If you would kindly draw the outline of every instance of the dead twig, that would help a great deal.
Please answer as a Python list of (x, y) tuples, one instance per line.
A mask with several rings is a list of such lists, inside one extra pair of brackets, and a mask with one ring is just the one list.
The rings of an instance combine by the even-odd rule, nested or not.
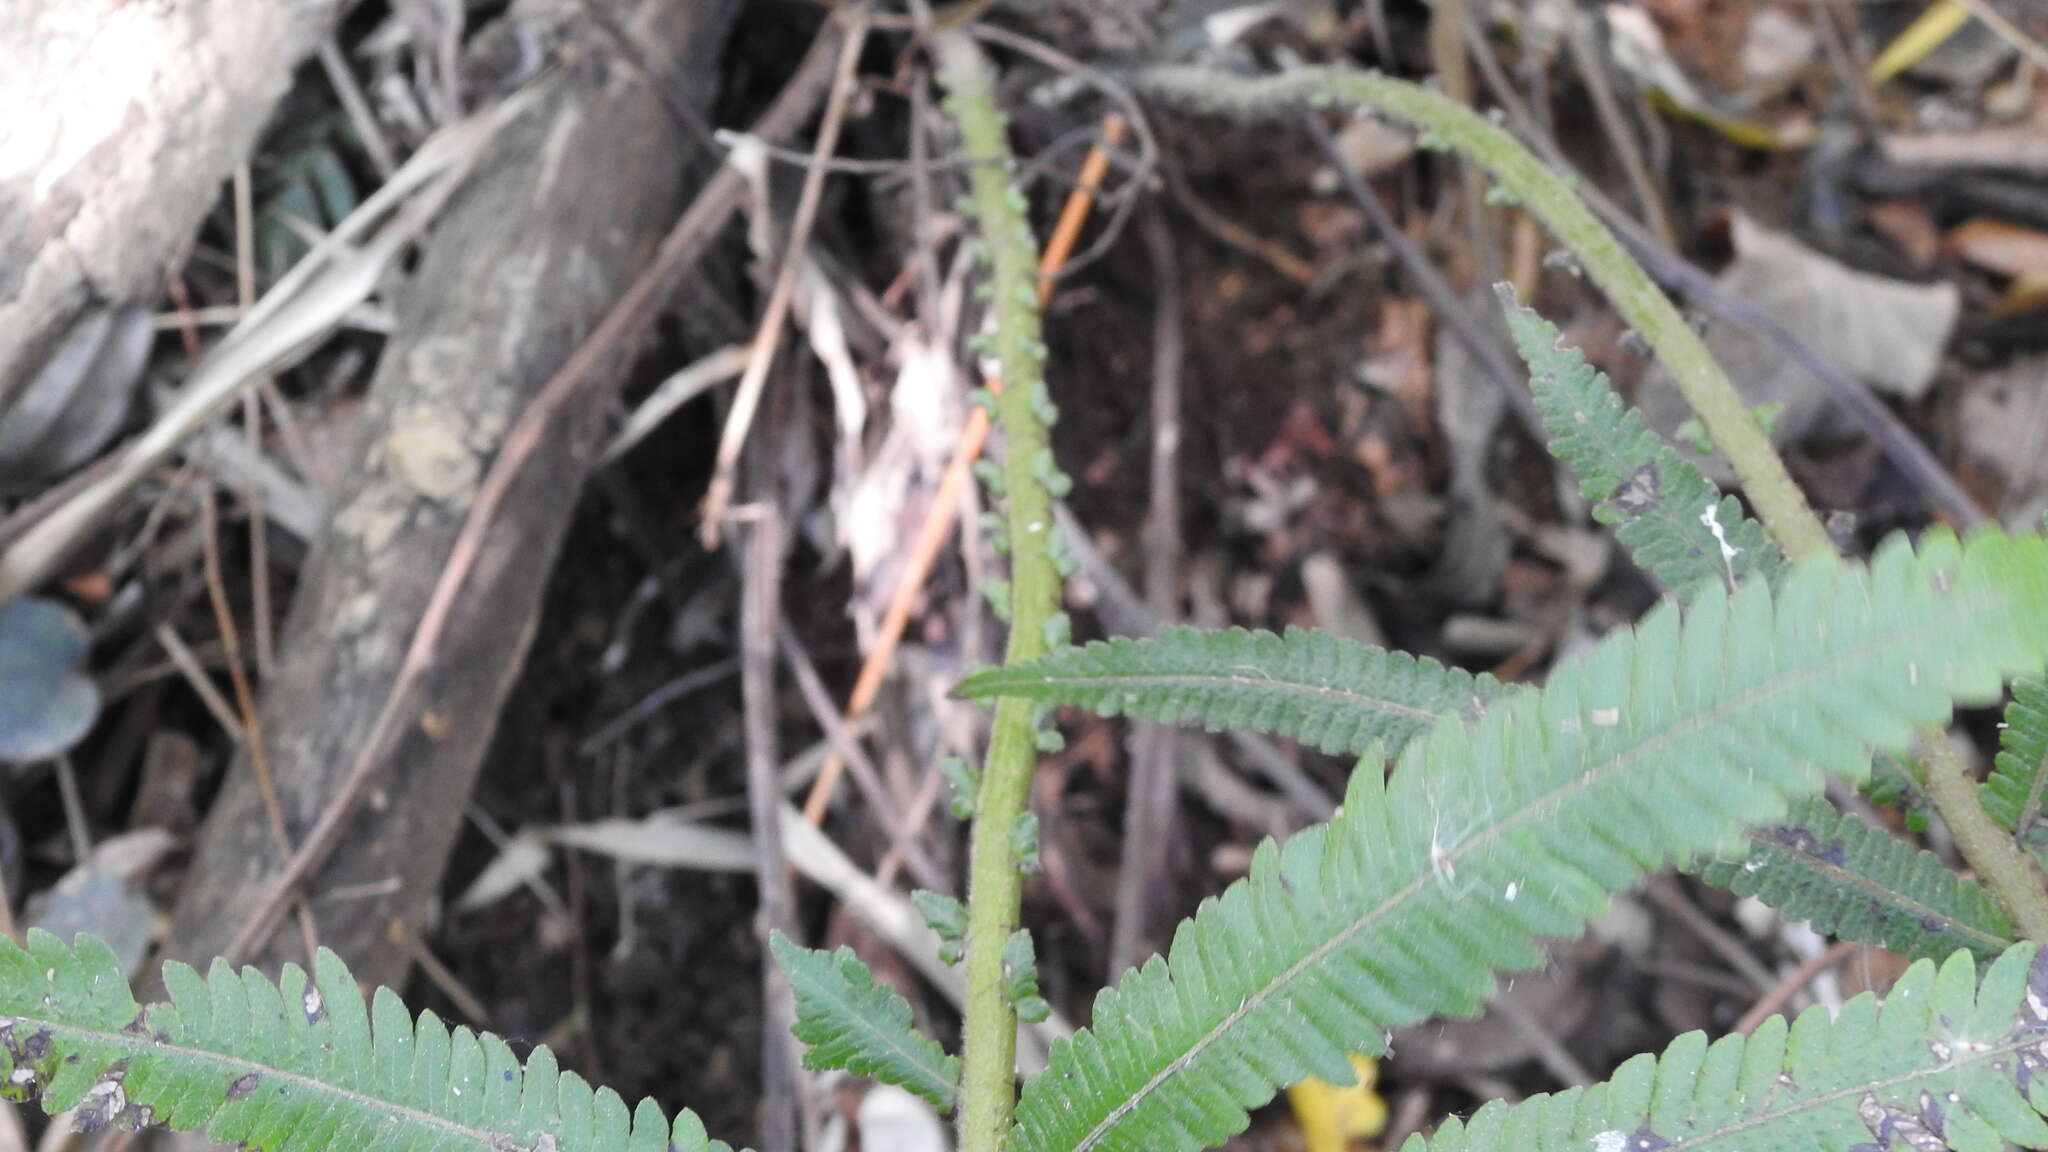
[[(1156, 289), (1151, 396), (1152, 439), (1149, 482), (1150, 504), (1144, 528), (1146, 603), (1163, 624), (1177, 619), (1181, 542), (1177, 463), (1181, 432), (1182, 375), (1185, 346), (1180, 273), (1172, 237), (1156, 205), (1140, 216), (1139, 228), (1153, 266)], [(1108, 954), (1110, 980), (1141, 957), (1141, 947), (1157, 905), (1154, 896), (1167, 888), (1178, 785), (1177, 772), (1179, 733), (1171, 724), (1141, 723), (1134, 726), (1131, 776), (1126, 799), (1114, 915)]]
[(781, 837), (775, 676), (777, 619), (779, 615), (782, 523), (779, 514), (770, 503), (748, 509), (751, 526), (743, 556), (740, 622), (741, 685), (747, 788), (758, 902), (755, 930), (761, 941), (763, 1000), (761, 1047), (762, 1098), (758, 1107), (760, 1143), (769, 1148), (795, 1149), (800, 1079), (790, 1029), (794, 1023), (794, 1006), (787, 979), (766, 945), (771, 931), (794, 936), (793, 897)]
[(1807, 960), (1758, 1000), (1734, 1025), (1733, 1032), (1740, 1035), (1749, 1035), (1767, 1018), (1783, 1010), (1791, 998), (1824, 972), (1850, 955), (1858, 945), (1853, 940), (1841, 940)]
[(1545, 440), (1541, 417), (1522, 382), (1522, 375), (1513, 368), (1499, 342), (1465, 307), (1443, 276), (1341, 154), (1332, 135), (1318, 113), (1305, 113), (1301, 121), (1354, 201), (1440, 319), (1483, 372), (1500, 388), (1526, 427), (1540, 440)]
[(920, 885), (935, 891), (949, 891), (952, 886), (914, 836), (904, 814), (850, 729), (842, 719), (812, 661), (786, 623), (777, 627), (777, 643), (796, 678), (801, 696), (825, 734), (832, 753), (843, 760), (867, 804), (875, 812), (889, 838), (889, 852), (901, 856)]
[[(201, 538), (206, 585), (225, 655), (251, 768), (254, 773), (271, 835), (281, 857), (288, 857), (293, 851), (266, 749), (260, 715), (243, 658), (240, 636), (227, 595), (220, 556), (217, 502), (210, 484), (201, 490), (202, 531)], [(317, 950), (319, 934), (310, 909), (303, 899), (297, 901), (297, 914), (307, 962), (311, 963)]]
[[(726, 510), (732, 497), (736, 471), (792, 304), (823, 191), (826, 169), (814, 167), (807, 171), (784, 249), (780, 268), (750, 349), (749, 358), (720, 438), (713, 474), (701, 506), (700, 540), (707, 549), (717, 547)], [(868, 30), (865, 5), (853, 11), (814, 149), (815, 157), (829, 157), (835, 149), (853, 92), (859, 55)]]

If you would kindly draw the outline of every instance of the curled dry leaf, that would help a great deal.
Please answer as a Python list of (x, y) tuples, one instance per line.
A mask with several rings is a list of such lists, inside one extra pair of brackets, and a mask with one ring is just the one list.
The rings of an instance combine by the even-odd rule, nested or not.
[[(1960, 294), (1953, 283), (1915, 284), (1857, 271), (1743, 215), (1731, 218), (1735, 258), (1719, 278), (1721, 288), (1769, 313), (1815, 353), (1883, 393), (1914, 400), (1924, 396), (1933, 380), (1960, 312)], [(1783, 405), (1773, 435), (1781, 443), (1794, 443), (1811, 434), (1848, 435), (1854, 428), (1822, 385), (1763, 338), (1740, 325), (1716, 319), (1705, 328), (1704, 339), (1752, 405)], [(1658, 366), (1647, 375), (1640, 403), (1651, 425), (1668, 434), (1691, 414), (1668, 374)]]

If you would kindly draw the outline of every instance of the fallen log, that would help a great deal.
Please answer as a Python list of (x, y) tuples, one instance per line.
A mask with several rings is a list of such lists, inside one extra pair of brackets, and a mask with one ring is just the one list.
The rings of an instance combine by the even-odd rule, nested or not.
[[(683, 199), (683, 156), (703, 153), (678, 116), (677, 99), (699, 115), (708, 107), (736, 0), (633, 0), (607, 4), (615, 29), (576, 21), (539, 106), (505, 130), (428, 242), (414, 285), (396, 299), (399, 321), (368, 393), (352, 463), (303, 575), (260, 715), (288, 838), (297, 846), (342, 795), (357, 754), (385, 704), (487, 471), (522, 413), (578, 347), (641, 268)], [(364, 982), (401, 984), (498, 717), (527, 652), (546, 585), (595, 447), (606, 388), (592, 387), (557, 414), (530, 453), (480, 548), (414, 711), (332, 854), (300, 886), (313, 905), (321, 942), (344, 954)], [(167, 954), (194, 961), (223, 952), (286, 866), (247, 763), (239, 763), (210, 814), (175, 914)], [(294, 934), (284, 932), (246, 959), (264, 965), (304, 957)], [(655, 61), (672, 74), (650, 77), (640, 61)]]

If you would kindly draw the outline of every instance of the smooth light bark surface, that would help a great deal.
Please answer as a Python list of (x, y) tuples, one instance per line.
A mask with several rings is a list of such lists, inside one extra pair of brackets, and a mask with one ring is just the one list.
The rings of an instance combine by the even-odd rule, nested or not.
[(0, 415), (69, 333), (112, 309), (156, 302), (226, 180), (248, 154), (298, 65), (317, 45), (334, 18), (333, 0), (7, 0), (0, 4)]

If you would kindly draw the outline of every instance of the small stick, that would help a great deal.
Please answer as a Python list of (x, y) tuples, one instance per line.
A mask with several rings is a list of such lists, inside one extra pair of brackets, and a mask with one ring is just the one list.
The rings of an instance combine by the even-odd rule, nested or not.
[[(253, 471), (246, 475), (242, 496), (246, 507), (250, 533), (254, 659), (258, 674), (266, 680), (272, 675), (274, 642), (271, 627), (271, 604), (267, 545), (268, 535), (261, 483)], [(245, 162), (236, 168), (233, 181), (238, 305), (245, 315), (256, 304), (253, 191), (249, 165)], [(244, 389), (241, 396), (245, 442), (253, 461), (261, 459), (261, 402), (253, 389)], [(206, 497), (208, 512), (212, 510), (210, 487)], [(196, 338), (188, 326), (187, 342)]]
[[(826, 171), (822, 166), (807, 170), (777, 277), (751, 346), (748, 361), (719, 441), (713, 475), (701, 506), (700, 540), (708, 550), (717, 546), (727, 508), (731, 500), (738, 463), (760, 401), (795, 294), (800, 271), (807, 259), (806, 250), (822, 197)], [(829, 157), (835, 149), (854, 88), (858, 58), (868, 30), (864, 6), (856, 11), (844, 43), (814, 148), (816, 158)]]
[(914, 839), (907, 819), (846, 723), (840, 717), (816, 668), (785, 621), (780, 621), (777, 628), (777, 643), (796, 678), (802, 698), (823, 730), (834, 754), (843, 758), (865, 800), (880, 818), (889, 838), (889, 852), (902, 856), (920, 885), (938, 892), (949, 889), (948, 881), (919, 842)]
[[(1155, 617), (1169, 623), (1177, 618), (1177, 586), (1181, 548), (1177, 468), (1181, 431), (1182, 375), (1185, 346), (1180, 274), (1169, 229), (1156, 207), (1141, 214), (1138, 228), (1152, 259), (1157, 296), (1154, 319), (1151, 412), (1152, 434), (1149, 483), (1150, 506), (1143, 531), (1147, 606)], [(1171, 725), (1146, 722), (1134, 726), (1131, 776), (1126, 798), (1113, 924), (1110, 935), (1108, 975), (1111, 979), (1142, 957), (1139, 949), (1157, 905), (1155, 898), (1169, 874), (1169, 854), (1177, 794), (1180, 733)]]
[(743, 555), (740, 624), (741, 679), (747, 789), (758, 900), (755, 932), (762, 942), (761, 1097), (758, 1110), (760, 1144), (769, 1149), (796, 1149), (796, 1121), (800, 1084), (790, 1030), (794, 1023), (794, 1006), (787, 980), (766, 945), (770, 932), (793, 933), (793, 898), (781, 836), (775, 677), (776, 649), (774, 636), (780, 596), (781, 518), (771, 503), (749, 508), (751, 525)]
[[(217, 505), (211, 484), (201, 486), (202, 531), (201, 538), (206, 584), (223, 647), (245, 739), (244, 746), (257, 783), (272, 839), (280, 858), (289, 858), (293, 850), (283, 817), (281, 803), (268, 757), (260, 715), (244, 664), (240, 639), (226, 591), (219, 551), (219, 527)], [(307, 903), (302, 898), (297, 903), (298, 922), (309, 964), (317, 951), (318, 931)]]
[(1841, 940), (1807, 960), (1759, 999), (1733, 1026), (1733, 1032), (1740, 1035), (1749, 1035), (1769, 1017), (1781, 1011), (1790, 999), (1822, 973), (1847, 957), (1857, 946), (1855, 941)]
[[(843, 714), (843, 723), (850, 724), (865, 714), (877, 696), (927, 576), (949, 534), (975, 459), (979, 458), (991, 426), (985, 410), (977, 406), (970, 411), (952, 457), (929, 506), (907, 564), (893, 592), (874, 645), (861, 668)], [(1073, 249), (1110, 165), (1110, 150), (1123, 139), (1127, 127), (1122, 117), (1112, 113), (1103, 122), (1100, 141), (1088, 153), (1043, 253), (1038, 270), (1037, 287), (1041, 304), (1050, 297), (1051, 287)], [(836, 749), (827, 758), (802, 807), (805, 820), (814, 827), (821, 825), (844, 765)], [(1000, 382), (990, 379), (983, 384), (992, 391), (1000, 390)]]

